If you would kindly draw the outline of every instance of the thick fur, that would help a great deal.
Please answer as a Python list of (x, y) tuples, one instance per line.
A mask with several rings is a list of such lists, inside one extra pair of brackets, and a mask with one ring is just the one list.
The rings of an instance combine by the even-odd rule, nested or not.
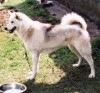
[[(53, 51), (63, 46), (67, 46), (68, 45), (71, 51), (75, 53), (78, 57), (79, 59), (77, 64), (73, 64), (73, 66), (77, 66), (76, 67), (80, 65), (82, 58), (84, 58), (88, 63), (90, 67), (91, 71), (89, 77), (90, 78), (91, 78), (95, 77), (95, 73), (94, 64), (91, 54), (91, 50), (90, 37), (86, 29), (87, 27), (86, 23), (82, 17), (77, 14), (73, 13), (66, 15), (63, 17), (60, 24), (53, 26), (50, 24), (42, 23), (38, 21), (34, 21), (29, 18), (29, 17), (24, 14), (20, 12), (16, 12), (18, 13), (11, 13), (10, 16), (9, 21), (5, 29), (11, 33), (15, 31), (16, 34), (22, 39), (24, 43), (26, 48), (28, 49), (32, 56), (32, 63), (33, 61), (32, 71), (29, 76), (29, 79), (33, 79), (36, 75), (37, 71), (39, 57), (40, 53), (44, 52), (45, 51)], [(79, 26), (74, 24), (74, 25), (69, 22), (78, 22), (80, 23), (82, 27)]]
[(79, 15), (77, 15), (77, 14), (72, 12), (72, 13), (67, 14), (62, 17), (61, 24), (64, 24), (69, 25), (70, 23), (70, 25), (74, 23), (75, 22), (77, 22), (81, 24), (83, 29), (86, 30), (87, 30), (87, 25), (84, 19)]

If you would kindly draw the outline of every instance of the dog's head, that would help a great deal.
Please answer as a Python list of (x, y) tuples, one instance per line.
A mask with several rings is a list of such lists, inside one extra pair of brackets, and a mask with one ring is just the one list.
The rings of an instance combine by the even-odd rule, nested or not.
[(16, 13), (18, 12), (9, 12), (10, 16), (7, 24), (5, 28), (4, 29), (8, 31), (10, 32), (8, 33), (11, 33), (15, 31), (17, 29), (18, 29), (22, 20), (21, 17)]

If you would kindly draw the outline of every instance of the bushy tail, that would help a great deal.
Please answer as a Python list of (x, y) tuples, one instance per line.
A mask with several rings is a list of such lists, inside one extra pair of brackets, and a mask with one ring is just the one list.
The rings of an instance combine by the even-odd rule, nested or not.
[(61, 24), (72, 25), (78, 25), (84, 30), (88, 29), (87, 28), (87, 25), (84, 19), (84, 18), (77, 14), (72, 12), (72, 13), (67, 14), (63, 16), (61, 20)]

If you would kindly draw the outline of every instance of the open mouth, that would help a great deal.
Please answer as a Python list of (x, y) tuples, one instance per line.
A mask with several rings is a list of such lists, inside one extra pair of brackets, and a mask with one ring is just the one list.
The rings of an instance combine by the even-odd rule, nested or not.
[(13, 33), (16, 29), (18, 27), (14, 27), (10, 30), (8, 31), (11, 33)]

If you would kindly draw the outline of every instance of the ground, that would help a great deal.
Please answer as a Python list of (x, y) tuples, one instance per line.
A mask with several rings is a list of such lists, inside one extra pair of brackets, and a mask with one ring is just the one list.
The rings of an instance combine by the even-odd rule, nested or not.
[[(93, 57), (95, 63), (96, 73), (96, 78), (92, 79), (88, 79), (88, 76), (90, 69), (88, 65), (84, 59), (80, 67), (76, 68), (72, 67), (72, 64), (76, 62), (77, 61), (77, 57), (67, 48), (62, 48), (50, 54), (42, 54), (40, 60), (40, 64), (39, 71), (35, 79), (35, 81), (30, 81), (26, 79), (27, 75), (30, 70), (31, 62), (31, 57), (28, 53), (23, 46), (23, 42), (21, 42), (19, 38), (14, 34), (10, 34), (5, 31), (1, 30), (0, 33), (0, 83), (2, 84), (10, 82), (20, 82), (26, 85), (28, 89), (27, 90), (25, 93), (100, 93), (100, 46), (100, 38), (95, 38), (94, 37), (99, 35), (99, 29), (96, 24), (92, 21), (85, 17), (86, 22), (87, 20), (88, 26), (88, 30), (91, 36), (92, 37), (95, 39), (90, 42), (92, 43)], [(45, 11), (42, 7), (34, 7), (36, 8), (33, 7), (38, 5), (37, 4), (34, 0), (9, 0), (10, 3), (7, 3), (7, 6), (13, 5), (20, 9), (21, 11), (25, 13), (33, 19), (35, 19), (44, 22), (51, 22), (54, 24), (57, 22), (57, 24), (62, 15), (71, 11), (73, 10), (67, 9), (66, 11), (65, 7), (57, 3), (54, 6), (45, 8), (49, 11), (50, 9), (50, 14)], [(4, 24), (8, 17), (6, 17), (5, 10), (0, 10), (0, 25)], [(63, 13), (59, 9), (57, 6), (61, 6)], [(57, 20), (53, 17), (51, 16), (52, 14), (53, 11), (53, 16), (57, 16)], [(57, 13), (59, 14), (54, 14)], [(28, 55), (28, 59), (27, 57)]]

